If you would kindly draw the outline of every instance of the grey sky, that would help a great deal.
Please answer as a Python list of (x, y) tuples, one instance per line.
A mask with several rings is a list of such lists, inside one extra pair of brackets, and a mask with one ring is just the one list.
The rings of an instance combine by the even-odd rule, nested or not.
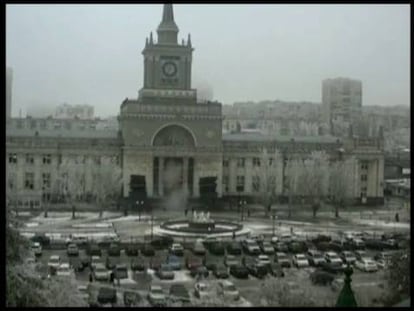
[[(208, 85), (213, 89), (215, 99), (225, 104), (230, 104), (236, 101), (275, 99), (321, 102), (321, 80), (340, 76), (358, 79), (363, 81), (363, 105), (410, 105), (410, 5), (241, 5), (185, 5), (175, 4), (174, 8), (175, 20), (179, 28), (179, 43), (189, 32), (195, 49), (193, 57), (193, 86)], [(135, 98), (143, 80), (143, 59), (141, 54), (146, 38), (152, 30), (154, 34), (162, 16), (162, 4), (148, 5), (6, 5), (6, 63), (13, 68), (13, 114), (17, 115), (19, 108), (25, 111), (29, 105), (43, 105), (54, 106), (61, 103), (94, 105), (97, 116), (117, 115), (123, 98)]]

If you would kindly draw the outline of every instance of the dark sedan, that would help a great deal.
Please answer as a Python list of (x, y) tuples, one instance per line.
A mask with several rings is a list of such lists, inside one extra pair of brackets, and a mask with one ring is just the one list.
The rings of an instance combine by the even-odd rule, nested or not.
[(234, 266), (230, 268), (230, 274), (236, 278), (247, 279), (249, 275), (249, 271), (248, 270), (245, 266), (241, 265), (237, 265), (239, 266)]
[(131, 262), (131, 270), (134, 271), (144, 271), (146, 268), (145, 262), (144, 262), (143, 258), (134, 258)]
[(141, 253), (145, 256), (154, 256), (155, 254), (154, 248), (149, 244), (144, 244), (142, 248), (141, 249)]
[(233, 255), (241, 255), (242, 253), (242, 248), (239, 242), (233, 241), (228, 244), (226, 248), (227, 249), (227, 253)]
[(225, 249), (222, 243), (220, 242), (214, 242), (209, 246), (209, 250), (212, 254), (219, 255), (224, 255), (225, 251)]
[(217, 264), (213, 270), (213, 275), (217, 278), (221, 279), (225, 279), (229, 277), (228, 268), (221, 264), (218, 265)]

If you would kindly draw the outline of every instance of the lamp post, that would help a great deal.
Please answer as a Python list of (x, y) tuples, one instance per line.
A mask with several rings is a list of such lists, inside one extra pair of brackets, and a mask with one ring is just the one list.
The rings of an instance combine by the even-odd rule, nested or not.
[(241, 208), (241, 221), (243, 221), (244, 215), (244, 207), (247, 203), (247, 201), (245, 200), (241, 200), (240, 199), (239, 204)]
[(271, 216), (273, 221), (272, 226), (272, 236), (275, 236), (275, 220), (278, 218), (275, 211), (274, 210), (272, 216)]
[(153, 208), (151, 208), (151, 242), (153, 239)]
[(143, 208), (144, 202), (145, 201), (138, 201), (140, 200), (136, 201), (137, 206), (138, 210), (138, 217), (139, 215), (138, 221), (140, 221), (141, 215), (141, 208)]

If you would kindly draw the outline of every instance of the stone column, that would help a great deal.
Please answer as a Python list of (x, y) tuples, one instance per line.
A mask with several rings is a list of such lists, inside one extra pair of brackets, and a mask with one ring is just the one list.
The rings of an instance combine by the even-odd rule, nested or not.
[(164, 158), (160, 157), (159, 158), (158, 178), (158, 184), (159, 182), (158, 189), (158, 193), (159, 197), (162, 197), (164, 195), (163, 188), (163, 178), (164, 162)]
[(189, 161), (187, 157), (183, 158), (183, 165), (182, 169), (183, 179), (183, 190), (184, 188), (187, 192), (188, 190), (188, 169)]

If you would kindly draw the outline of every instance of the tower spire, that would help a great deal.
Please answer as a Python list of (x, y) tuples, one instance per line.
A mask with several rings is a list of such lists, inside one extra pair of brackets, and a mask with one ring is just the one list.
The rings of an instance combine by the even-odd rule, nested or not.
[(163, 15), (162, 20), (158, 27), (157, 31), (158, 35), (158, 42), (161, 44), (177, 44), (177, 35), (179, 30), (174, 20), (173, 8), (172, 3), (167, 3), (169, 4), (164, 4), (163, 9)]

